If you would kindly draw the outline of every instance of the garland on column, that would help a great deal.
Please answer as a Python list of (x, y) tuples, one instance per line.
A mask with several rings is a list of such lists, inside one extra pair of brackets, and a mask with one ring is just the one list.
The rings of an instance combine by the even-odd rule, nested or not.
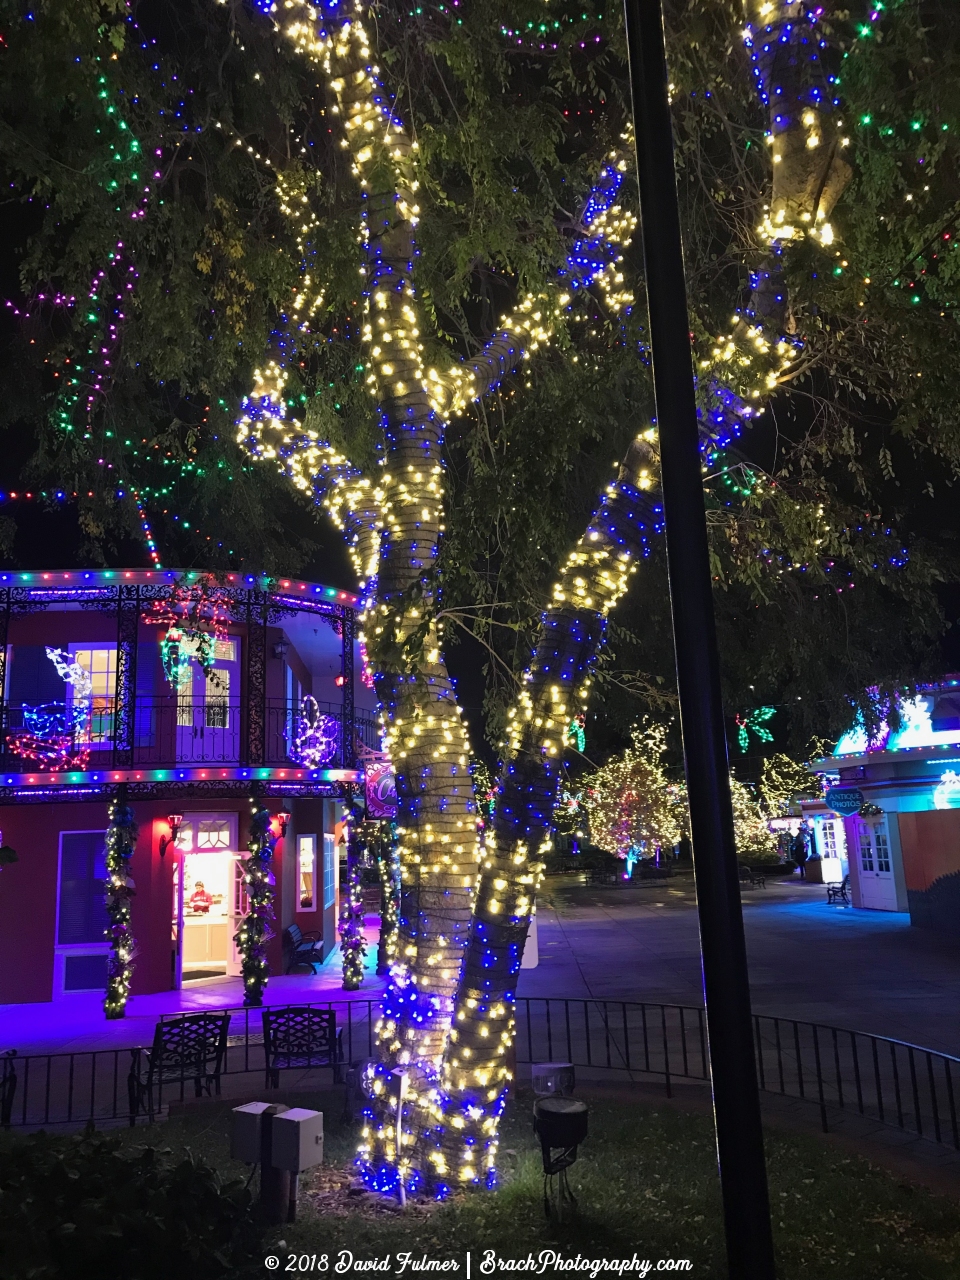
[(376, 858), (380, 879), (381, 894), (380, 907), (380, 928), (376, 971), (379, 976), (388, 973), (397, 951), (399, 915), (399, 889), (400, 873), (395, 824), (382, 823), (380, 835), (376, 844)]
[(126, 787), (121, 785), (110, 807), (108, 829), (106, 835), (106, 863), (105, 902), (109, 923), (105, 934), (112, 947), (107, 964), (107, 983), (104, 1004), (105, 1016), (109, 1019), (123, 1018), (129, 994), (135, 948), (131, 924), (131, 900), (135, 892), (135, 884), (129, 873), (130, 861), (133, 855), (138, 832), (132, 809), (127, 805)]
[(267, 942), (275, 935), (272, 926), (274, 917), (273, 904), (275, 877), (270, 867), (273, 857), (274, 841), (270, 834), (270, 812), (253, 798), (253, 815), (251, 821), (249, 842), (250, 856), (243, 861), (244, 883), (248, 906), (234, 939), (243, 959), (241, 968), (244, 985), (244, 1005), (250, 1007), (262, 1006), (263, 992), (269, 976), (266, 948)]
[(362, 986), (366, 948), (366, 941), (363, 929), (363, 907), (361, 877), (361, 863), (367, 843), (366, 832), (367, 824), (362, 820), (359, 808), (351, 801), (349, 808), (349, 821), (347, 847), (347, 872), (345, 890), (342, 900), (339, 929), (342, 958), (342, 986), (344, 990), (357, 990)]

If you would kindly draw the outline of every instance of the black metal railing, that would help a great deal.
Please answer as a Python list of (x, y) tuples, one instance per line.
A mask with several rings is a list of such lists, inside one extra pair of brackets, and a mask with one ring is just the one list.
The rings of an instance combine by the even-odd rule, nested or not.
[[(136, 697), (134, 708), (133, 767), (158, 767), (210, 765), (236, 765), (241, 762), (246, 740), (246, 708), (240, 699), (217, 696), (215, 689), (202, 698), (180, 698), (174, 693)], [(90, 716), (77, 716), (75, 708), (66, 704), (46, 704), (43, 741), (36, 731), (37, 708), (14, 704), (5, 705), (0, 733), (0, 767), (31, 772), (112, 766), (116, 712), (114, 698), (96, 698)], [(264, 729), (264, 763), (271, 766), (299, 765), (296, 747), (298, 711), (281, 698), (267, 701)], [(322, 763), (337, 767), (344, 721), (342, 704), (318, 702), (318, 712), (329, 726), (330, 758)], [(352, 728), (357, 741), (372, 749), (379, 749), (379, 731), (373, 718), (355, 715)]]
[[(960, 1058), (889, 1038), (792, 1019), (755, 1015), (754, 1022), (756, 1060), (760, 1087), (767, 1092), (810, 1102), (817, 1106), (824, 1132), (835, 1112), (853, 1113), (960, 1150)], [(570, 1061), (582, 1071), (608, 1073), (627, 1079), (653, 1077), (662, 1080), (669, 1095), (677, 1081), (705, 1083), (710, 1079), (704, 1009), (674, 1005), (543, 997), (517, 1000), (517, 1062)], [(33, 1128), (65, 1124), (125, 1122), (129, 1117), (127, 1079), (135, 1049), (121, 1048), (64, 1054), (0, 1055), (0, 1121), (3, 1125)], [(233, 1009), (221, 1079), (224, 1094), (239, 1096), (263, 1085), (266, 1069), (261, 1010)], [(374, 1000), (304, 1002), (298, 1006), (335, 1010), (346, 1063), (373, 1057), (379, 1002)], [(156, 1109), (192, 1094), (194, 1078), (188, 1075), (164, 1086)]]

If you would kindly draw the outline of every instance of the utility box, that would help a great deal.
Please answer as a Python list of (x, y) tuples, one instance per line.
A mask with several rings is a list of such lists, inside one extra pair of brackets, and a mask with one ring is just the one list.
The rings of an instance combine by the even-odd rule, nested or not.
[(323, 1113), (303, 1108), (290, 1108), (274, 1118), (272, 1128), (272, 1161), (275, 1168), (297, 1174), (321, 1164), (323, 1160)]
[(286, 1112), (288, 1109), (285, 1104), (270, 1104), (262, 1102), (253, 1102), (233, 1109), (232, 1114), (231, 1140), (230, 1149), (231, 1158), (250, 1164), (259, 1164), (261, 1157), (262, 1116), (269, 1110), (274, 1114)]

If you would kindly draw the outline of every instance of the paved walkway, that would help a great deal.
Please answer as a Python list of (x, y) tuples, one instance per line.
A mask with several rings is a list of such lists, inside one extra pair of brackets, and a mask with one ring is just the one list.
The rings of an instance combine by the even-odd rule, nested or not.
[[(766, 889), (744, 890), (743, 903), (754, 1011), (885, 1035), (960, 1056), (960, 943), (911, 926), (908, 915), (826, 906), (824, 886), (772, 881)], [(698, 928), (691, 875), (670, 880), (609, 887), (583, 886), (566, 877), (547, 880), (538, 908), (540, 967), (520, 972), (519, 994), (601, 998), (702, 1005)]]
[[(198, 980), (180, 990), (130, 997), (125, 1018), (108, 1022), (103, 1015), (101, 994), (80, 993), (55, 1002), (0, 1005), (0, 1052), (13, 1047), (21, 1054), (82, 1051), (151, 1045), (157, 1019), (162, 1015), (213, 1009), (240, 1008), (243, 1004), (243, 984), (239, 976)], [(343, 992), (340, 946), (334, 948), (316, 975), (306, 972), (270, 977), (263, 1001), (268, 1005), (336, 1001), (378, 1000), (385, 982), (375, 974), (378, 930), (378, 916), (365, 917), (365, 934), (369, 941), (363, 988), (354, 992)]]
[[(754, 1010), (888, 1036), (960, 1056), (960, 944), (911, 926), (907, 915), (827, 907), (823, 886), (771, 881), (769, 888), (743, 891)], [(519, 995), (627, 1000), (702, 1005), (698, 930), (692, 877), (679, 875), (672, 880), (611, 887), (587, 887), (568, 878), (547, 880), (538, 909), (540, 963), (537, 969), (520, 971)], [(107, 1023), (97, 996), (78, 996), (52, 1003), (0, 1006), (0, 1051), (13, 1047), (22, 1053), (126, 1047), (150, 1042), (157, 1016), (194, 1009), (242, 1006), (242, 985), (238, 977), (192, 983), (185, 990), (131, 998), (125, 1019)], [(354, 994), (341, 991), (339, 950), (335, 950), (316, 976), (303, 973), (269, 980), (266, 1003), (377, 999), (384, 985), (374, 974), (377, 922), (372, 916), (365, 921), (369, 947), (364, 987)]]

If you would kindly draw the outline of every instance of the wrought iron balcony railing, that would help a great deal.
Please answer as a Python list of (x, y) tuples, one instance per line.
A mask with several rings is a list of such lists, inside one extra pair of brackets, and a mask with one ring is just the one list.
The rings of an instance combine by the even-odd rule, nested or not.
[[(237, 765), (249, 762), (249, 708), (243, 701), (209, 694), (203, 698), (183, 698), (173, 694), (137, 697), (133, 708), (133, 767), (165, 768), (180, 765)], [(40, 707), (9, 703), (4, 707), (0, 751), (0, 768), (16, 772), (42, 772), (107, 768), (114, 764), (117, 710), (114, 698), (98, 697), (88, 706), (53, 702)], [(281, 699), (267, 700), (262, 728), (263, 740), (259, 761), (268, 766), (301, 765), (313, 768), (339, 767), (345, 717), (341, 705), (317, 702), (327, 733), (319, 740), (312, 738), (312, 750), (305, 750), (299, 723), (300, 709)], [(370, 717), (353, 716), (354, 746), (379, 747), (378, 728)]]

